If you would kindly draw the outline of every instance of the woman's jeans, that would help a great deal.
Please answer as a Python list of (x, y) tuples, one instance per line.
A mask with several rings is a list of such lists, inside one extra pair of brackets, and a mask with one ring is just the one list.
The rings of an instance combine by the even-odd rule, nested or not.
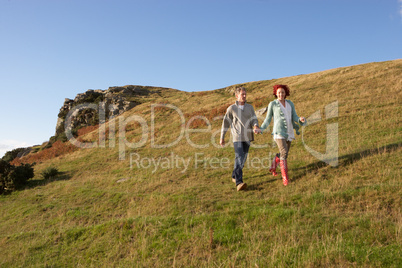
[(235, 156), (234, 169), (232, 173), (232, 179), (233, 177), (236, 181), (236, 185), (243, 183), (243, 173), (242, 169), (243, 169), (249, 151), (250, 143), (251, 142), (234, 142)]
[(289, 150), (291, 145), (291, 141), (288, 141), (284, 139), (275, 139), (276, 142), (278, 146), (280, 153), (280, 160), (285, 160), (287, 159)]

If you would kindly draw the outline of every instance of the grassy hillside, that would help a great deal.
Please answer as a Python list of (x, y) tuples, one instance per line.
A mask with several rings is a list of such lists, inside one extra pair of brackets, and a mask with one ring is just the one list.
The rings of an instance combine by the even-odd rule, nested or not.
[[(237, 192), (231, 179), (234, 151), (230, 144), (224, 148), (218, 147), (221, 118), (227, 106), (234, 102), (232, 91), (235, 86), (209, 91), (192, 93), (175, 91), (140, 105), (100, 127), (107, 132), (105, 142), (96, 148), (66, 150), (65, 154), (37, 163), (34, 176), (26, 189), (0, 197), (0, 267), (223, 267), (355, 266), (376, 267), (398, 267), (401, 262), (401, 167), (402, 59), (334, 69), (316, 73), (242, 84), (248, 89), (248, 100), (258, 110), (273, 100), (272, 86), (279, 83), (289, 85), (298, 115), (313, 120), (312, 115), (321, 115), (321, 121), (306, 127), (292, 144), (289, 157), (290, 185), (283, 187), (280, 176), (274, 177), (268, 173), (271, 155), (277, 152), (269, 132), (257, 136), (244, 170), (245, 181), (249, 186), (247, 191)], [(315, 158), (307, 148), (323, 154), (326, 150), (327, 130), (327, 125), (337, 126), (338, 154), (338, 165), (333, 167)], [(43, 179), (39, 173), (49, 167), (55, 167), (62, 172), (54, 179)], [(99, 142), (99, 130), (80, 135), (80, 142)], [(331, 104), (338, 108), (330, 111), (324, 108)]]

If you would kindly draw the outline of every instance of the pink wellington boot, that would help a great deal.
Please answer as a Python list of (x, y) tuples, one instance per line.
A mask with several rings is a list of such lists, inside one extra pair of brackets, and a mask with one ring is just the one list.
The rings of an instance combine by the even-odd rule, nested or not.
[(277, 174), (276, 170), (277, 166), (280, 161), (278, 154), (277, 153), (273, 159), (271, 166), (269, 170), (272, 174), (274, 176), (278, 175)]
[(280, 160), (280, 164), (282, 177), (284, 186), (287, 186), (288, 184), (288, 173), (287, 160)]

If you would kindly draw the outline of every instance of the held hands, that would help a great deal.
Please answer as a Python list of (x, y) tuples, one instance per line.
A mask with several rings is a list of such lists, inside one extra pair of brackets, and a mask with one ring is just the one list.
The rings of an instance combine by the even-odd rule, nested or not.
[(254, 134), (261, 134), (262, 132), (260, 128), (256, 125), (255, 125), (253, 129)]
[(304, 117), (301, 117), (299, 118), (300, 122), (305, 123), (305, 121), (306, 121)]
[[(253, 132), (256, 134), (261, 134), (262, 132), (262, 131), (256, 124), (253, 128)], [(224, 139), (220, 139), (220, 144), (223, 148), (225, 145), (225, 141)]]

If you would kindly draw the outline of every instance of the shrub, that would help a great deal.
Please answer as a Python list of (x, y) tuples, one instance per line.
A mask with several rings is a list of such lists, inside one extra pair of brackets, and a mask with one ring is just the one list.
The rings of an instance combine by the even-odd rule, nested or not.
[(7, 188), (14, 190), (22, 188), (26, 183), (29, 179), (34, 177), (34, 171), (31, 165), (29, 164), (26, 164), (12, 168), (11, 172), (8, 175), (8, 181)]
[(21, 188), (25, 185), (28, 180), (34, 176), (34, 171), (31, 164), (26, 164), (19, 166), (14, 166), (3, 160), (0, 160), (0, 194), (2, 194), (6, 191), (11, 191), (16, 190)]
[(49, 140), (49, 141), (44, 147), (45, 149), (50, 148), (52, 147), (53, 143), (55, 143), (57, 141), (65, 142), (68, 141), (67, 137), (64, 131), (63, 132), (51, 137)]
[(51, 179), (57, 176), (59, 173), (58, 169), (53, 167), (49, 167), (44, 170), (43, 170), (41, 174), (43, 178), (47, 180), (47, 179)]

